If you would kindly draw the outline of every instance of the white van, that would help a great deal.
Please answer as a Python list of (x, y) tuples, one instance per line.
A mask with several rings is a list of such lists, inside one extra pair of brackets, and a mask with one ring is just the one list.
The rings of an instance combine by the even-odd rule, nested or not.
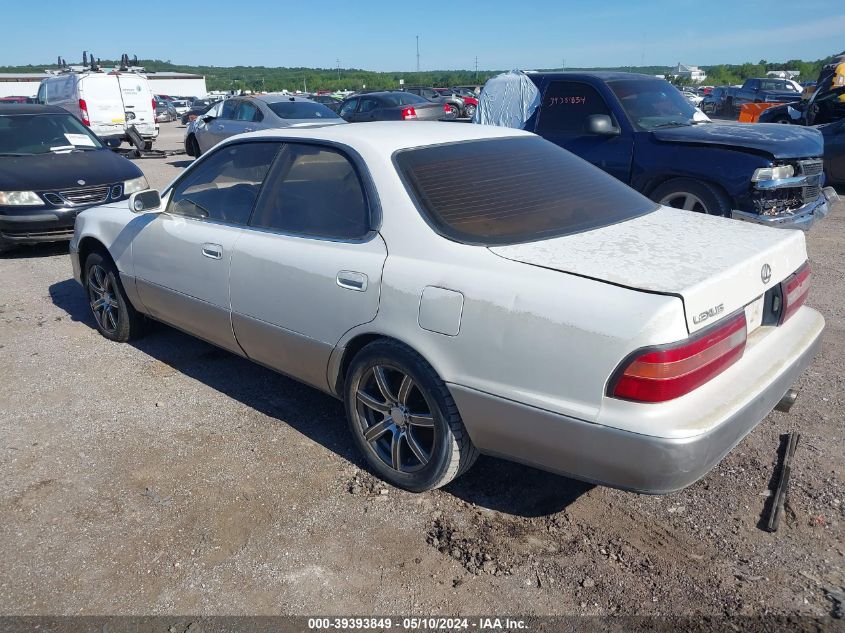
[(60, 106), (75, 115), (99, 137), (113, 147), (128, 139), (126, 132), (127, 125), (134, 125), (149, 149), (158, 134), (158, 127), (155, 123), (153, 98), (146, 78), (135, 73), (86, 71), (64, 73), (46, 78), (40, 83), (37, 99), (39, 103)]

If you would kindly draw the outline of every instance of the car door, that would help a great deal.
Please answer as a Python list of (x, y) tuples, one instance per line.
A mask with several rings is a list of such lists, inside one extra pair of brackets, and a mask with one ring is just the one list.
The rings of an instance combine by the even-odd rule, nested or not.
[[(625, 183), (629, 183), (633, 153), (633, 134), (616, 119), (604, 98), (595, 88), (586, 83), (575, 81), (551, 81), (544, 91), (540, 109), (535, 125), (535, 132), (544, 138), (568, 150), (599, 167)], [(593, 115), (609, 115), (620, 133), (612, 136), (593, 134), (587, 131), (588, 118)]]
[(281, 149), (254, 211), (249, 227), (235, 245), (230, 276), (233, 328), (239, 344), (250, 358), (326, 391), (329, 387), (326, 374), (329, 357), (338, 341), (351, 328), (374, 319), (378, 310), (382, 270), (387, 251), (378, 231), (372, 186), (348, 154), (336, 148), (305, 143), (288, 143)]
[(232, 135), (228, 131), (228, 126), (231, 125), (235, 111), (241, 101), (240, 99), (228, 99), (221, 104), (219, 116), (205, 125), (205, 131), (201, 134), (197, 134), (197, 138), (202, 152), (205, 152), (222, 140)]
[(245, 142), (225, 145), (199, 160), (165, 194), (165, 212), (143, 217), (145, 222), (131, 242), (135, 277), (139, 296), (150, 315), (232, 351), (240, 352), (234, 338), (230, 321), (229, 266), (234, 246), (247, 222), (265, 177), (280, 146), (279, 142)]
[(226, 137), (238, 134), (255, 131), (259, 126), (264, 117), (256, 103), (250, 100), (243, 100), (236, 107), (231, 121), (227, 121), (226, 133)]

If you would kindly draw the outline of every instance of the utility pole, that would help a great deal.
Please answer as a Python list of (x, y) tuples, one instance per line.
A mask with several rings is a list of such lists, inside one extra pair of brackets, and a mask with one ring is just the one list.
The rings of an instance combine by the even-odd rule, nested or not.
[(419, 37), (417, 34), (416, 39), (416, 68), (418, 74), (420, 71), (420, 63), (419, 42)]
[(563, 58), (562, 59), (562, 70), (565, 71), (566, 69), (565, 57)]
[(339, 58), (336, 59), (336, 63), (337, 71), (338, 81), (340, 81), (340, 70), (339, 63), (340, 65)]
[(478, 76), (478, 58), (476, 55), (475, 60), (475, 79), (477, 82)]

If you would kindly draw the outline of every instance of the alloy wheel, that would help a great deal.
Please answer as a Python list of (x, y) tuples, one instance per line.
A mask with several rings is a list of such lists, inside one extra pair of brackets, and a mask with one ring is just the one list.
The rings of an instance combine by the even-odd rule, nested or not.
[(101, 265), (95, 265), (90, 268), (88, 276), (88, 292), (90, 305), (94, 316), (100, 328), (111, 334), (116, 334), (119, 324), (119, 308), (114, 285), (107, 271)]
[(364, 373), (355, 392), (357, 421), (367, 446), (385, 465), (401, 473), (412, 473), (424, 468), (432, 458), (437, 438), (433, 409), (423, 392), (409, 375), (396, 367), (384, 365), (374, 365)]
[(662, 205), (674, 208), (692, 211), (702, 213), (708, 213), (707, 207), (700, 198), (689, 192), (673, 192), (663, 197), (659, 202)]

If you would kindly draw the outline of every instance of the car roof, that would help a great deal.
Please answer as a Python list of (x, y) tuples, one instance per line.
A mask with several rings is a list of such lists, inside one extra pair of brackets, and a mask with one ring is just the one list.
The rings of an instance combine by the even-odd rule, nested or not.
[(56, 106), (36, 104), (0, 103), (0, 115), (20, 115), (43, 114), (71, 114), (63, 108)]
[(306, 102), (313, 101), (309, 98), (292, 95), (281, 95), (269, 94), (251, 97), (256, 100), (263, 101), (264, 103), (293, 102)]
[(399, 150), (427, 146), (465, 141), (525, 136), (534, 136), (531, 133), (511, 128), (450, 122), (404, 121), (380, 121), (304, 128), (269, 129), (230, 137), (227, 142), (239, 139), (275, 139), (296, 138), (342, 144), (355, 149), (365, 148), (389, 154)]
[(631, 73), (616, 71), (551, 71), (549, 72), (527, 72), (526, 74), (529, 78), (538, 77), (545, 77), (565, 79), (588, 78), (596, 78), (604, 81), (621, 80), (655, 80), (660, 78), (650, 75), (638, 73)]

